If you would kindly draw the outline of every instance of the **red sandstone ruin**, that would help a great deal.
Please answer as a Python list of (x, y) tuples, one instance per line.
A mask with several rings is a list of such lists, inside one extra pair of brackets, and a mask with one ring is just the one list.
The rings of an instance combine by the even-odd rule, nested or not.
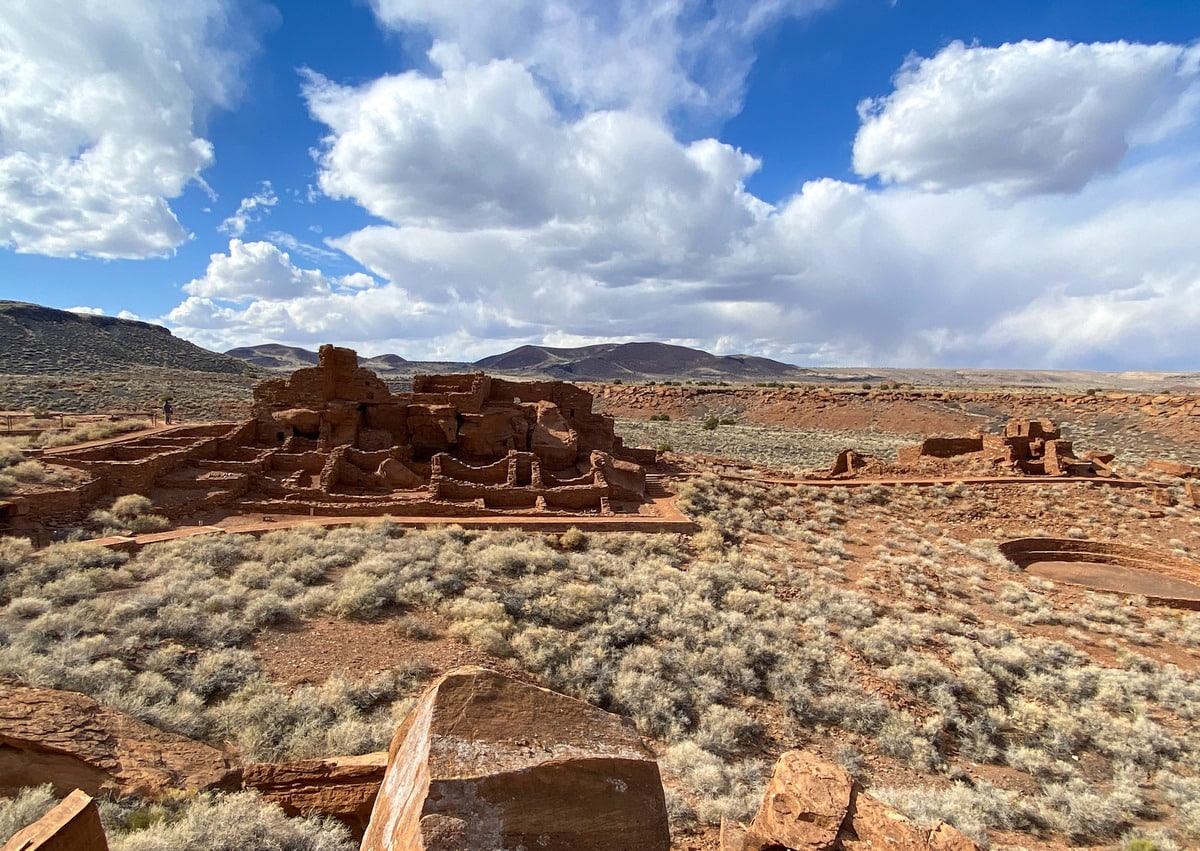
[(614, 432), (612, 417), (594, 413), (591, 393), (560, 381), (512, 382), (480, 373), (415, 376), (411, 393), (393, 393), (373, 372), (359, 367), (355, 351), (328, 345), (321, 347), (318, 366), (296, 371), (290, 378), (265, 380), (254, 390), (254, 417), (246, 422), (187, 425), (128, 441), (59, 451), (45, 459), (83, 471), (85, 485), (26, 498), (16, 513), (43, 517), (76, 515), (123, 494), (138, 493), (151, 497), (158, 512), (177, 519), (220, 509), (248, 513), (328, 515), (485, 516), (511, 513), (590, 514), (636, 513), (646, 499), (646, 464), (655, 463), (654, 451), (625, 448)]
[(1026, 475), (1073, 476), (1111, 476), (1111, 454), (1089, 453), (1082, 459), (1075, 457), (1072, 441), (1062, 439), (1060, 428), (1049, 419), (1012, 419), (1006, 425), (1002, 435), (980, 434), (952, 437), (929, 437), (918, 444), (898, 449), (897, 462), (904, 465), (916, 464), (921, 458), (951, 458), (983, 452), (994, 466), (1005, 467)]

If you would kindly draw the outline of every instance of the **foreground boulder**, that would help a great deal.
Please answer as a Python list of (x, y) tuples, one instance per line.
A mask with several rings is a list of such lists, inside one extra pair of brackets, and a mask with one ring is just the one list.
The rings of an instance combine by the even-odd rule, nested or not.
[(249, 764), (243, 771), (243, 788), (256, 790), (267, 800), (278, 804), (290, 816), (317, 813), (335, 818), (347, 826), (356, 837), (362, 838), (387, 767), (388, 752), (379, 752), (360, 756), (344, 756), (279, 764)]
[(771, 843), (802, 851), (829, 848), (836, 840), (849, 807), (853, 789), (853, 780), (843, 768), (801, 751), (791, 751), (782, 756), (775, 768), (762, 802), (751, 826), (750, 835), (768, 838)]
[(102, 790), (120, 795), (137, 794), (153, 798), (171, 790), (196, 790), (237, 787), (238, 773), (228, 756), (213, 747), (163, 731), (123, 713), (105, 707), (83, 694), (17, 685), (10, 681), (0, 681), (0, 794), (11, 794), (23, 787), (51, 783), (59, 795), (77, 788), (93, 795)]
[(749, 827), (732, 823), (722, 823), (720, 851), (873, 851), (878, 848), (893, 851), (978, 851), (979, 845), (951, 826), (941, 822), (933, 828), (920, 827), (902, 814), (863, 792), (844, 769), (806, 752), (792, 750), (782, 755), (776, 766), (760, 807)]
[(107, 851), (108, 846), (97, 808), (92, 798), (80, 790), (75, 790), (38, 821), (16, 832), (2, 847), (0, 851)]
[(427, 692), (398, 729), (390, 747), (388, 768), (362, 844), (363, 851), (467, 851), (514, 848), (584, 851), (667, 851), (670, 845), (664, 797), (658, 767), (630, 721), (568, 697), (528, 685), (481, 668), (462, 668), (444, 675)]

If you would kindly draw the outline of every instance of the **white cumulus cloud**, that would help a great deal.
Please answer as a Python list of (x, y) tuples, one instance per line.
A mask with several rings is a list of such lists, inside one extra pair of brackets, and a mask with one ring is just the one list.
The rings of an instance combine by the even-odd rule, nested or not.
[(455, 54), (467, 62), (481, 65), (495, 59), (509, 59), (528, 69), (553, 90), (587, 111), (623, 107), (659, 115), (679, 108), (704, 116), (725, 117), (739, 110), (745, 79), (754, 59), (753, 39), (784, 18), (805, 16), (832, 4), (836, 0), (728, 0), (705, 4), (668, 0), (456, 0), (371, 0), (377, 18), (390, 29), (427, 34), (435, 41), (435, 52)]
[(188, 238), (168, 204), (214, 160), (213, 146), (198, 131), (195, 122), (213, 106), (228, 104), (236, 91), (236, 75), (245, 46), (227, 46), (246, 37), (227, 28), (232, 16), (222, 0), (168, 3), (133, 0), (81, 3), (70, 0), (9, 0), (0, 16), (0, 243), (21, 252), (58, 256), (141, 257), (165, 254)]
[(243, 235), (248, 224), (258, 221), (269, 212), (269, 208), (273, 207), (279, 202), (270, 181), (262, 181), (256, 193), (243, 199), (240, 203), (238, 209), (218, 226), (218, 231), (234, 237), (239, 237)]
[[(1162, 44), (1144, 53), (1125, 44), (1111, 48), (1142, 71), (1121, 77), (1098, 46), (1089, 47), (1096, 83), (1073, 124), (1051, 109), (1045, 144), (1073, 143), (1077, 186), (1065, 192), (1058, 160), (1045, 164), (1016, 145), (1015, 165), (983, 167), (999, 146), (955, 158), (933, 144), (932, 122), (913, 114), (896, 125), (914, 133), (913, 149), (941, 151), (912, 179), (878, 168), (886, 186), (817, 179), (772, 206), (748, 192), (745, 181), (765, 164), (716, 137), (683, 137), (667, 113), (608, 86), (606, 99), (572, 88), (566, 68), (604, 66), (603, 57), (543, 58), (553, 42), (547, 9), (565, 9), (573, 25), (590, 20), (584, 4), (501, 4), (519, 20), (534, 20), (534, 30), (477, 27), (465, 8), (487, 19), (491, 6), (377, 0), (379, 12), (435, 36), (429, 67), (350, 86), (308, 72), (302, 87), (311, 114), (329, 129), (316, 154), (321, 191), (353, 202), (382, 221), (326, 239), (327, 249), (300, 251), (298, 239), (277, 235), (279, 244), (230, 242), (229, 252), (215, 255), (206, 275), (184, 286), (189, 298), (166, 317), (177, 333), (214, 347), (272, 340), (310, 346), (331, 340), (372, 354), (390, 350), (410, 358), (470, 360), (525, 343), (659, 339), (725, 353), (747, 351), (799, 363), (1049, 367), (1109, 366), (1115, 352), (1129, 368), (1179, 368), (1194, 359), (1194, 307), (1200, 268), (1193, 223), (1200, 220), (1200, 156), (1159, 142), (1196, 130), (1191, 100), (1194, 51)], [(1036, 63), (1042, 78), (1073, 82), (1080, 74), (1074, 48), (1052, 46)], [(949, 85), (947, 131), (973, 133), (962, 93)], [(1105, 160), (1097, 152), (1115, 137), (1146, 146), (1143, 157)], [(897, 77), (896, 104), (919, 91), (924, 72), (915, 60)], [(938, 61), (996, 62), (996, 56), (961, 46), (939, 53)], [(863, 111), (863, 137), (885, 117), (901, 115), (891, 101)], [(1008, 121), (1036, 113), (1026, 79)], [(1118, 118), (1099, 121), (1090, 102), (1103, 93)], [(675, 96), (651, 100), (684, 104), (690, 85), (675, 81)], [(372, 273), (341, 274), (344, 255)], [(1145, 98), (1140, 113), (1122, 93), (1130, 86)], [(717, 48), (700, 38), (696, 63)], [(756, 5), (775, 20), (785, 5)], [(1076, 139), (1088, 127), (1105, 139)], [(680, 5), (659, 4), (668, 18)]]
[(183, 291), (194, 297), (239, 302), (251, 300), (267, 300), (276, 301), (330, 292), (330, 283), (320, 270), (301, 269), (293, 264), (288, 254), (269, 242), (244, 242), (235, 238), (230, 240), (228, 253), (212, 253), (205, 275), (183, 285)]
[(895, 77), (895, 90), (885, 97), (865, 100), (858, 106), (863, 122), (854, 143), (853, 160), (857, 173), (935, 191), (978, 185), (1000, 196), (1074, 192), (1098, 175), (1113, 171), (1135, 143), (1150, 141), (1178, 126), (1194, 121), (1200, 93), (1200, 51), (1170, 44), (1097, 43), (1080, 45), (1046, 39), (983, 47), (954, 42), (931, 58), (910, 58)]

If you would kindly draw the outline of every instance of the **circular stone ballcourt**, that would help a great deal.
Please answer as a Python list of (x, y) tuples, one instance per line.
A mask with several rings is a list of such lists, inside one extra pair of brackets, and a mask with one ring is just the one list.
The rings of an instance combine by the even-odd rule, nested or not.
[(1200, 610), (1200, 565), (1176, 557), (1121, 544), (1071, 539), (1022, 538), (1002, 543), (999, 548), (1006, 557), (1027, 572), (1047, 579), (1113, 593), (1144, 596), (1150, 603)]

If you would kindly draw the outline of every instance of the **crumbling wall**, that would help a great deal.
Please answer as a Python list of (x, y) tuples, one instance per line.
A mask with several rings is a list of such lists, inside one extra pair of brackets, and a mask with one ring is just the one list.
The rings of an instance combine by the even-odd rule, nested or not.
[(412, 398), (413, 404), (448, 404), (463, 413), (480, 413), (491, 395), (492, 378), (481, 372), (474, 373), (439, 375), (426, 375), (414, 376)]
[[(412, 393), (394, 394), (370, 371), (359, 367), (354, 351), (323, 345), (317, 366), (296, 371), (289, 379), (263, 381), (255, 390), (254, 418), (235, 424), (197, 424), (110, 445), (64, 452), (54, 460), (95, 474), (105, 494), (146, 493), (159, 486), (156, 509), (178, 516), (203, 501), (238, 499), (244, 507), (278, 501), (299, 508), (325, 504), (355, 504), (372, 513), (394, 503), (416, 505), (423, 496), (462, 504), (459, 510), (523, 509), (604, 510), (609, 499), (644, 499), (645, 474), (640, 465), (656, 460), (654, 451), (626, 450), (614, 433), (612, 417), (594, 413), (591, 392), (559, 381), (515, 382), (475, 373), (415, 377)], [(69, 508), (86, 508), (70, 494), (54, 498)]]
[(982, 436), (968, 436), (964, 437), (931, 437), (924, 439), (921, 443), (914, 446), (903, 447), (898, 450), (897, 457), (899, 463), (906, 464), (914, 464), (922, 457), (950, 458), (982, 451), (984, 444)]
[(477, 484), (511, 486), (516, 485), (516, 477), (513, 469), (513, 459), (507, 457), (488, 465), (474, 466), (467, 464), (445, 453), (435, 455), (431, 462), (433, 475)]
[(255, 407), (270, 408), (319, 408), (330, 401), (339, 400), (384, 402), (392, 396), (386, 384), (371, 371), (358, 366), (356, 353), (351, 349), (325, 345), (320, 347), (318, 366), (297, 370), (287, 379), (274, 379), (262, 382), (254, 388)]
[(641, 502), (645, 498), (646, 488), (646, 476), (644, 468), (639, 465), (615, 459), (607, 453), (596, 451), (592, 453), (591, 462), (598, 475), (597, 478), (607, 485), (607, 496), (612, 500)]
[(1061, 437), (1060, 429), (1053, 421), (1044, 418), (1035, 420), (1030, 420), (1018, 418), (1013, 418), (1006, 423), (1004, 437), (1023, 437), (1031, 439), (1056, 440)]

